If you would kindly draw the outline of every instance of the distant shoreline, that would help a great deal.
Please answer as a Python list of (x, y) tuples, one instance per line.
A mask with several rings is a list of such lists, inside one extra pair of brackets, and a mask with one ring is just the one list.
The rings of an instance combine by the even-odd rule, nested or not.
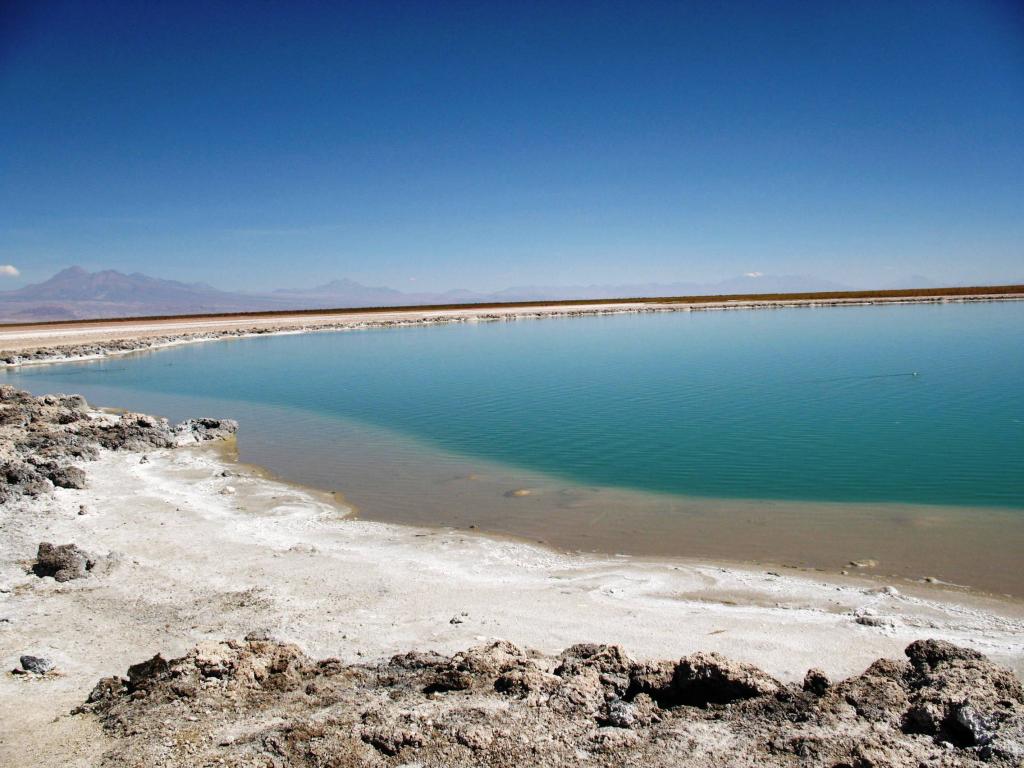
[(694, 296), (635, 299), (548, 301), (488, 304), (283, 311), (79, 320), (0, 325), (0, 367), (72, 361), (82, 361), (190, 343), (273, 334), (287, 334), (471, 322), (501, 321), (640, 313), (910, 304), (959, 303), (1024, 300), (1024, 285), (909, 290), (720, 296)]
[(728, 302), (831, 301), (842, 299), (875, 299), (963, 297), (967, 298), (1012, 296), (1024, 297), (1024, 284), (878, 290), (694, 295), (655, 297), (636, 297), (492, 302), (410, 305), (388, 305), (364, 307), (350, 307), (198, 313), (167, 315), (153, 315), (18, 322), (0, 321), (0, 329), (11, 328), (164, 320), (254, 318), (311, 315), (336, 315), (410, 311), (426, 311), (555, 307), (630, 304), (695, 304)]

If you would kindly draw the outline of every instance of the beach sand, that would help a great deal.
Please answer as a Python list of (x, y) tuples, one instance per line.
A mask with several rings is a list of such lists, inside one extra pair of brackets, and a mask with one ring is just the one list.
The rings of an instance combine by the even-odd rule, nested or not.
[[(123, 674), (126, 667), (158, 652), (177, 657), (200, 641), (238, 637), (257, 629), (296, 643), (312, 655), (364, 661), (415, 649), (451, 652), (496, 636), (550, 653), (584, 640), (623, 644), (636, 658), (675, 658), (702, 649), (756, 664), (782, 680), (799, 680), (811, 666), (837, 677), (858, 673), (879, 656), (899, 657), (905, 645), (918, 638), (940, 638), (977, 649), (1021, 674), (1024, 669), (1024, 605), (926, 586), (897, 591), (869, 581), (679, 561), (562, 554), (549, 549), (452, 530), (421, 529), (352, 519), (343, 505), (329, 496), (279, 482), (232, 460), (229, 446), (215, 445), (147, 453), (106, 453), (86, 466), (90, 485), (84, 490), (57, 489), (53, 496), (10, 504), (0, 524), (0, 662), (12, 669), (25, 652), (54, 660), (56, 676), (0, 676), (0, 763), (6, 766), (91, 765), (110, 744), (94, 718), (69, 715), (101, 676)], [(33, 576), (27, 570), (39, 541), (72, 542), (97, 555), (110, 555), (90, 577), (63, 584)]]

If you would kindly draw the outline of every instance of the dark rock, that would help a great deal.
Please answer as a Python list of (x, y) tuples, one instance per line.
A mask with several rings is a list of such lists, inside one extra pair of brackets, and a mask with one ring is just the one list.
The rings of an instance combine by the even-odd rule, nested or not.
[(54, 665), (52, 661), (48, 659), (31, 655), (22, 655), (19, 660), (22, 672), (38, 675), (45, 675), (53, 669)]
[(55, 420), (57, 424), (66, 425), (80, 421), (85, 418), (84, 414), (76, 410), (61, 410), (56, 415)]
[(592, 667), (605, 674), (622, 674), (631, 670), (634, 666), (634, 662), (629, 657), (621, 646), (586, 643), (571, 646), (560, 654), (561, 663), (554, 673), (560, 675), (565, 674), (568, 670), (583, 667)]
[(146, 688), (156, 683), (162, 675), (166, 673), (169, 667), (167, 661), (158, 653), (150, 659), (130, 666), (127, 671), (128, 681), (127, 689), (131, 692)]
[(35, 466), (23, 461), (7, 461), (0, 465), (0, 481), (9, 486), (12, 492), (23, 495), (32, 496), (45, 495), (53, 490), (53, 483), (47, 478)]
[(103, 678), (96, 684), (88, 696), (87, 703), (91, 704), (103, 701), (113, 700), (127, 692), (127, 686), (124, 679), (116, 676), (112, 676)]
[(521, 698), (525, 698), (532, 694), (542, 694), (550, 691), (557, 687), (557, 677), (547, 675), (533, 667), (527, 665), (510, 668), (499, 674), (492, 685), (495, 691), (502, 694)]
[(682, 705), (704, 707), (713, 704), (725, 704), (733, 701), (773, 695), (783, 689), (781, 684), (760, 670), (750, 665), (734, 662), (715, 653), (699, 652), (683, 659), (676, 665), (667, 684), (646, 691), (663, 709)]
[(811, 668), (805, 675), (802, 686), (803, 690), (818, 696), (824, 695), (827, 690), (831, 687), (831, 682), (827, 675), (821, 670), (816, 668)]
[(449, 662), (449, 658), (435, 652), (426, 652), (414, 651), (392, 657), (390, 663), (395, 666), (403, 669), (412, 670), (424, 670), (447, 664)]
[(915, 669), (920, 673), (927, 673), (942, 665), (957, 661), (976, 661), (983, 660), (984, 656), (980, 653), (971, 649), (963, 648), (944, 641), (930, 639), (915, 641), (905, 649), (905, 654)]
[(404, 728), (390, 727), (376, 727), (363, 730), (361, 736), (363, 740), (385, 755), (392, 756), (398, 755), (401, 750), (406, 747), (419, 747), (423, 742), (423, 737), (418, 731)]
[(66, 466), (57, 468), (50, 472), (48, 476), (51, 482), (57, 487), (72, 489), (84, 489), (86, 486), (86, 474), (82, 469), (71, 466)]
[(86, 576), (88, 571), (94, 567), (95, 561), (84, 551), (73, 544), (55, 545), (48, 542), (39, 543), (36, 561), (31, 570), (40, 578), (50, 576), (60, 583)]
[(909, 690), (905, 679), (911, 668), (907, 663), (886, 659), (880, 659), (875, 662), (861, 675), (843, 682), (836, 687), (836, 692), (845, 702), (853, 707), (860, 718), (873, 722), (882, 722), (894, 726), (898, 725), (908, 701)]
[(463, 691), (472, 687), (473, 677), (468, 673), (455, 669), (443, 669), (431, 676), (423, 689), (423, 693), (445, 693), (453, 691)]

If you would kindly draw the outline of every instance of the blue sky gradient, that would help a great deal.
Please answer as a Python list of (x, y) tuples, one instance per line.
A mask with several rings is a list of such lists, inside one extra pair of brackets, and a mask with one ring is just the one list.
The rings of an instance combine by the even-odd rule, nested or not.
[(950, 284), (1024, 281), (1024, 6), (1017, 2), (403, 3), (146, 3), (94, 2), (5, 2), (0, 15), (0, 264), (15, 265), (22, 275), (0, 277), (0, 289), (37, 281), (72, 263), (252, 290), (310, 285), (343, 276), (407, 290), (492, 289), (523, 283), (553, 284), (712, 281), (748, 272), (808, 274), (853, 285), (884, 285), (912, 273)]

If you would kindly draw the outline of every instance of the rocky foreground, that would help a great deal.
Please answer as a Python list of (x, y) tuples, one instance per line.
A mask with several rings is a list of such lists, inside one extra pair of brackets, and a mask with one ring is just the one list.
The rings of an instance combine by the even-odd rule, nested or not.
[(182, 658), (167, 661), (158, 655), (128, 669), (126, 678), (103, 678), (78, 712), (99, 718), (118, 745), (103, 758), (110, 766), (398, 766), (853, 766), (1019, 766), (1024, 760), (1024, 694), (1017, 676), (987, 661), (981, 654), (939, 641), (918, 641), (906, 648), (906, 660), (880, 659), (861, 675), (836, 684), (812, 669), (801, 686), (786, 686), (756, 668), (700, 652), (674, 662), (637, 663), (616, 646), (579, 644), (554, 657), (528, 652), (501, 640), (448, 657), (430, 653), (409, 653), (372, 665), (346, 665), (335, 659), (312, 660), (294, 645), (257, 637), (242, 642), (204, 643)]
[[(635, 662), (619, 646), (576, 645), (555, 656), (524, 650), (501, 640), (449, 656), (415, 651), (371, 664), (311, 659), (300, 648), (256, 631), (245, 640), (201, 644), (185, 656), (168, 661), (159, 655), (128, 668), (125, 677), (104, 677), (91, 692), (83, 685), (73, 720), (100, 725), (111, 741), (101, 761), (108, 766), (463, 766), (851, 766), (1019, 766), (1024, 764), (1024, 692), (1018, 677), (976, 652), (935, 640), (914, 642), (906, 650), (906, 660), (879, 659), (862, 674), (835, 684), (813, 669), (799, 686), (783, 684), (759, 669), (706, 652), (667, 662)], [(233, 422), (205, 418), (176, 425), (142, 414), (97, 412), (78, 396), (37, 396), (0, 386), (0, 498), (4, 506), (21, 498), (47, 495), (57, 486), (88, 486), (87, 461), (104, 450), (151, 451), (227, 436), (237, 428)], [(80, 584), (117, 576), (108, 561), (71, 543), (40, 542), (30, 571), (35, 579)], [(26, 697), (41, 696), (65, 673), (49, 659), (26, 653), (13, 673)]]
[(217, 419), (194, 419), (172, 426), (167, 420), (136, 413), (109, 413), (96, 411), (79, 395), (49, 395), (37, 397), (9, 386), (0, 388), (0, 504), (22, 496), (34, 497), (51, 493), (55, 487), (84, 488), (88, 479), (80, 464), (97, 458), (101, 449), (139, 451), (176, 447), (229, 436), (237, 430), (237, 422)]

